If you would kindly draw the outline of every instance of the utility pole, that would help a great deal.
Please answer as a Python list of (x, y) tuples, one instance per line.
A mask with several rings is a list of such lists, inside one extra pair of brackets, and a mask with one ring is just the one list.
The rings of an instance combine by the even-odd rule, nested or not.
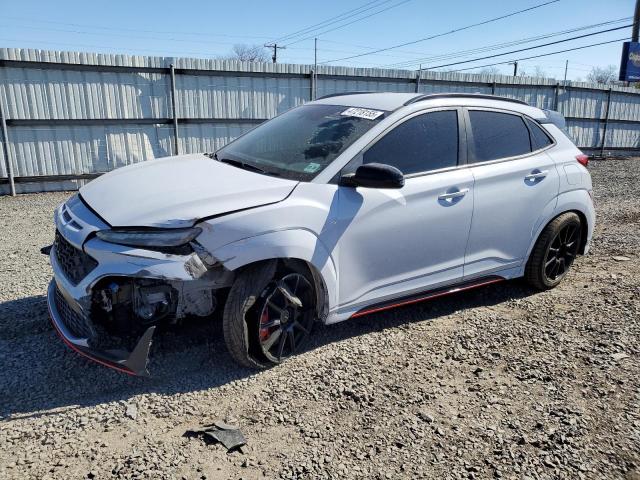
[(314, 38), (314, 59), (313, 80), (312, 78), (313, 85), (312, 96), (314, 100), (317, 99), (317, 42), (317, 38), (318, 37)]
[(634, 15), (634, 20), (632, 32), (632, 42), (639, 42), (640, 24), (640, 0), (636, 0)]
[(564, 83), (566, 84), (567, 79), (568, 63), (568, 59), (567, 59), (565, 64), (564, 79)]
[(314, 72), (317, 71), (317, 41), (318, 41), (317, 37), (315, 38), (314, 39)]
[(508, 64), (514, 66), (513, 75), (515, 78), (517, 75), (518, 65), (518, 61), (517, 60)]
[(286, 47), (284, 46), (279, 46), (275, 43), (271, 44), (265, 44), (264, 47), (273, 49), (272, 60), (274, 64), (277, 63), (277, 53), (278, 49), (286, 49)]

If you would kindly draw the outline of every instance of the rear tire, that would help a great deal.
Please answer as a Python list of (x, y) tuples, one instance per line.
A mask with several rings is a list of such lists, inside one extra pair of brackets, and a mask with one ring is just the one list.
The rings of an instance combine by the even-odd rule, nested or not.
[(566, 275), (577, 255), (581, 241), (582, 231), (580, 217), (571, 211), (558, 216), (547, 225), (540, 235), (531, 253), (525, 269), (525, 279), (532, 286), (540, 290), (545, 290), (553, 288), (559, 284)]

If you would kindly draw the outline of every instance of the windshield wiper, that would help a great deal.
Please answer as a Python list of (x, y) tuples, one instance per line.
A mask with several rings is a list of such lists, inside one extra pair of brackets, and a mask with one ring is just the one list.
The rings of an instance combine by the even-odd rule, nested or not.
[(208, 154), (206, 155), (222, 163), (224, 163), (243, 169), (255, 172), (272, 176), (281, 176), (279, 173), (265, 170), (261, 168), (251, 164), (243, 162), (239, 160), (227, 158), (219, 158), (216, 152), (212, 154)]
[(223, 158), (219, 160), (221, 163), (225, 163), (242, 169), (255, 171), (260, 173), (264, 173), (264, 170), (256, 166), (237, 160), (225, 158)]
[[(243, 162), (239, 160), (232, 159), (226, 158), (222, 158), (217, 160), (221, 162), (221, 163), (225, 163), (242, 169), (253, 171), (260, 173), (266, 173), (266, 171), (254, 165)], [(217, 155), (216, 158), (217, 159)]]

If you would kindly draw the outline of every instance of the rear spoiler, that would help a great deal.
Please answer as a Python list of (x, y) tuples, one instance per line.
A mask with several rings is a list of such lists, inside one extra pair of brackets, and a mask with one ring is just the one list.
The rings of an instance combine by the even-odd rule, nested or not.
[(541, 123), (550, 123), (554, 125), (566, 133), (566, 122), (564, 116), (558, 112), (553, 110), (545, 109), (543, 111), (545, 115), (545, 118), (536, 119)]

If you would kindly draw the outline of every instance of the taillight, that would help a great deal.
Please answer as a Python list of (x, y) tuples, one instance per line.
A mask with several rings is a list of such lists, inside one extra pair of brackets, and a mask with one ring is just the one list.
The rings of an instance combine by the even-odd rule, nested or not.
[(582, 154), (576, 156), (576, 160), (582, 165), (585, 167), (589, 166), (588, 165), (589, 159), (588, 155)]

